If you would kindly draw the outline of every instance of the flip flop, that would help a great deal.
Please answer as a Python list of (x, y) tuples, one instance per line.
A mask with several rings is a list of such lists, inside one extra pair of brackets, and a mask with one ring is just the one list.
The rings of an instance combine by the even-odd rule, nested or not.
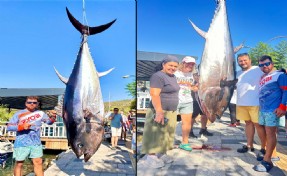
[(192, 151), (192, 146), (191, 148), (190, 144), (181, 144), (180, 143), (179, 148), (184, 150), (187, 151)]

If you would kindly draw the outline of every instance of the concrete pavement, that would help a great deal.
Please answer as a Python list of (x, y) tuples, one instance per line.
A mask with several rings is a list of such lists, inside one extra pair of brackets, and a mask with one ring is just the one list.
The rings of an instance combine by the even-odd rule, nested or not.
[[(285, 176), (287, 170), (283, 168), (287, 165), (286, 159), (287, 149), (287, 138), (285, 138), (283, 129), (280, 130), (278, 137), (278, 152), (281, 158), (280, 165), (275, 162), (272, 170), (268, 173), (257, 172), (253, 170), (253, 167), (259, 163), (256, 159), (256, 155), (260, 148), (258, 137), (255, 137), (255, 152), (249, 152), (242, 154), (237, 152), (236, 150), (246, 144), (246, 140), (244, 128), (245, 123), (238, 127), (228, 127), (229, 122), (230, 124), (229, 114), (225, 113), (223, 117), (207, 128), (207, 129), (215, 135), (211, 137), (206, 137), (202, 136), (198, 139), (194, 139), (190, 138), (189, 141), (194, 149), (192, 152), (187, 152), (177, 148), (181, 141), (181, 121), (177, 124), (175, 140), (175, 148), (167, 153), (174, 158), (174, 162), (160, 169), (152, 169), (144, 165), (144, 159), (140, 159), (137, 164), (137, 175), (140, 176), (147, 175), (151, 176), (176, 175), (201, 176), (254, 176), (267, 176), (271, 175), (276, 176)], [(200, 128), (200, 124), (194, 126), (194, 134), (198, 135)], [(213, 150), (200, 149), (203, 144), (210, 146)], [(141, 147), (139, 143), (138, 145), (139, 152)]]
[(111, 151), (109, 143), (105, 142), (101, 145), (99, 149), (88, 162), (84, 163), (83, 158), (77, 159), (76, 156), (71, 149), (65, 152), (60, 154), (57, 160), (53, 161), (51, 166), (46, 170), (44, 174), (48, 176), (135, 176), (135, 171), (133, 167), (132, 168), (132, 163), (130, 157), (129, 152), (131, 152), (125, 145), (124, 141), (120, 140), (118, 144), (120, 147), (120, 149), (112, 150)]

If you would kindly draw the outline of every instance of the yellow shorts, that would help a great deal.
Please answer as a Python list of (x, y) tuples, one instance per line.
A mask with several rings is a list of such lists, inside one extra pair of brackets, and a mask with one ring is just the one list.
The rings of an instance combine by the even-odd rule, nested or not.
[(254, 123), (258, 123), (259, 117), (259, 106), (236, 106), (236, 119), (241, 120), (248, 121), (252, 121)]

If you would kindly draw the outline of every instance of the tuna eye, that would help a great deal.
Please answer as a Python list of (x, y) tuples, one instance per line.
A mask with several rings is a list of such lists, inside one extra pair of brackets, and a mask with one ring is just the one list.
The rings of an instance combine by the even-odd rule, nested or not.
[(80, 143), (81, 144), (77, 144), (77, 147), (82, 148), (84, 145)]

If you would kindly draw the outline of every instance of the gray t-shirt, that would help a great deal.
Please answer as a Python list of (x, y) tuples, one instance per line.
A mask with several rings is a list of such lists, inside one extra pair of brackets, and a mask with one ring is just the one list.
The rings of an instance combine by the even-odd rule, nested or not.
[[(161, 101), (162, 109), (168, 111), (173, 111), (177, 110), (177, 108), (179, 100), (178, 96), (179, 90), (180, 88), (178, 84), (175, 76), (173, 74), (172, 76), (165, 73), (161, 71), (158, 71), (151, 76), (150, 81), (150, 87), (153, 88), (160, 88), (161, 90), (160, 97)], [(151, 109), (152, 107), (152, 102), (150, 105)]]

